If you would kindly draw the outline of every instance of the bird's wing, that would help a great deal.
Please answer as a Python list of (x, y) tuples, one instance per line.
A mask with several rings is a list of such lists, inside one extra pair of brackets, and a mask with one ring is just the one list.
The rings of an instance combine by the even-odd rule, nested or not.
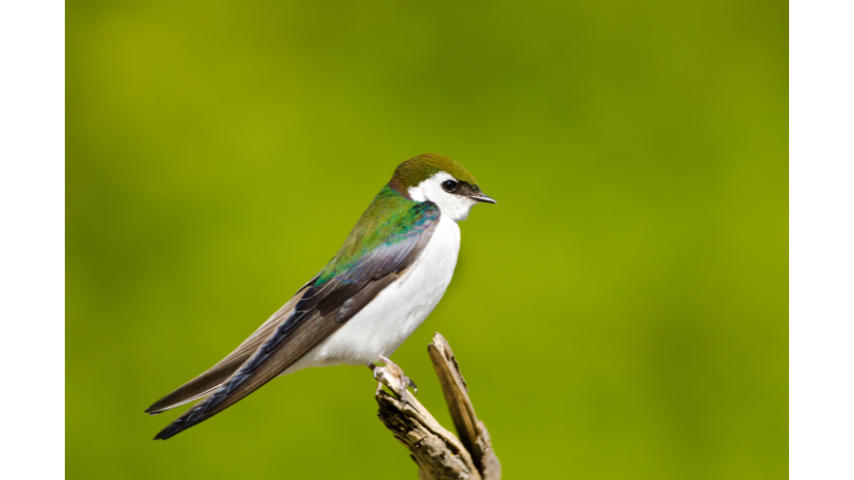
[(335, 273), (326, 279), (323, 273), (304, 290), (292, 314), (278, 325), (275, 330), (235, 371), (204, 400), (187, 411), (156, 435), (155, 439), (167, 439), (207, 419), (248, 395), (282, 372), (334, 332), (345, 322), (357, 313), (388, 285), (401, 276), (420, 254), (431, 238), (439, 219), (439, 209), (429, 201), (413, 205), (407, 214), (398, 218), (399, 225), (392, 226), (382, 242), (349, 265), (323, 270)]
[(148, 407), (144, 412), (155, 415), (170, 409), (196, 400), (203, 397), (217, 388), (243, 364), (261, 344), (271, 335), (278, 325), (289, 317), (310, 284), (317, 280), (317, 276), (298, 291), (292, 298), (257, 329), (232, 352), (208, 370), (199, 375)]

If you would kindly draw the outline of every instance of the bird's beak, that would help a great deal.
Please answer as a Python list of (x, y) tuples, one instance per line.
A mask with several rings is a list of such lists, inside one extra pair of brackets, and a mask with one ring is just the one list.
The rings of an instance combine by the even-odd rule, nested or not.
[(478, 202), (481, 202), (495, 204), (497, 203), (497, 201), (481, 192), (477, 192), (469, 196), (469, 198)]

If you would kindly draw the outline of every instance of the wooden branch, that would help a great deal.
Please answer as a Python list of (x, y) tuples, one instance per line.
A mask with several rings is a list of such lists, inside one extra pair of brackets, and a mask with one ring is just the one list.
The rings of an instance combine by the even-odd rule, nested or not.
[(468, 389), (460, 371), (458, 363), (448, 343), (441, 334), (436, 333), (432, 343), (427, 347), (436, 372), (441, 383), (450, 412), (458, 434), (463, 444), (471, 454), (476, 467), (485, 480), (500, 480), (501, 469), (500, 464), (492, 449), (491, 442), (488, 432), (483, 422), (477, 419), (473, 406), (468, 396)]
[(407, 405), (383, 390), (376, 395), (379, 406), (379, 417), (396, 438), (412, 452), (411, 458), (420, 466), (419, 476), (420, 480), (456, 480), (460, 479), (481, 480), (481, 476), (474, 465), (470, 454), (454, 435), (439, 424), (420, 402), (410, 397)]
[[(454, 422), (459, 435), (459, 439), (439, 424), (426, 408), (411, 395), (407, 394), (406, 403), (378, 388), (376, 396), (379, 406), (379, 418), (398, 440), (410, 450), (412, 459), (419, 465), (419, 479), (424, 480), (500, 480), (501, 467), (492, 449), (489, 435), (483, 423), (477, 419), (468, 396), (468, 390), (460, 372), (458, 364), (448, 343), (440, 334), (436, 333), (433, 341), (427, 348), (441, 384)], [(381, 378), (394, 392), (399, 392), (402, 379), (388, 375)], [(399, 367), (392, 365), (398, 372)]]

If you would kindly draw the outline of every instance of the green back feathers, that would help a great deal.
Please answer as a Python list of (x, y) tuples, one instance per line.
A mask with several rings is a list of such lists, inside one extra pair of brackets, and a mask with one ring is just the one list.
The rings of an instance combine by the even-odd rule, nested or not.
[(349, 269), (368, 253), (384, 245), (388, 246), (407, 239), (411, 235), (418, 234), (427, 222), (438, 220), (439, 211), (436, 206), (428, 202), (420, 203), (404, 197), (386, 184), (365, 211), (335, 256), (320, 273), (319, 282), (321, 284)]
[(401, 194), (408, 197), (408, 189), (417, 185), (441, 171), (445, 171), (458, 180), (469, 184), (476, 191), (480, 191), (477, 182), (473, 175), (461, 165), (449, 157), (438, 154), (423, 154), (412, 158), (400, 164), (395, 171), (389, 186)]

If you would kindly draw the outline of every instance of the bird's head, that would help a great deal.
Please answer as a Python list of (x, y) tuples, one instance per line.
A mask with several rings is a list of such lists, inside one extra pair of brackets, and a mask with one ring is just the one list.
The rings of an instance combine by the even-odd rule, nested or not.
[(442, 213), (457, 221), (465, 220), (472, 206), (480, 202), (496, 204), (495, 200), (481, 192), (479, 185), (473, 175), (461, 165), (447, 156), (436, 154), (421, 154), (400, 164), (395, 171), (389, 186), (405, 197), (421, 202), (430, 201), (436, 204)]

